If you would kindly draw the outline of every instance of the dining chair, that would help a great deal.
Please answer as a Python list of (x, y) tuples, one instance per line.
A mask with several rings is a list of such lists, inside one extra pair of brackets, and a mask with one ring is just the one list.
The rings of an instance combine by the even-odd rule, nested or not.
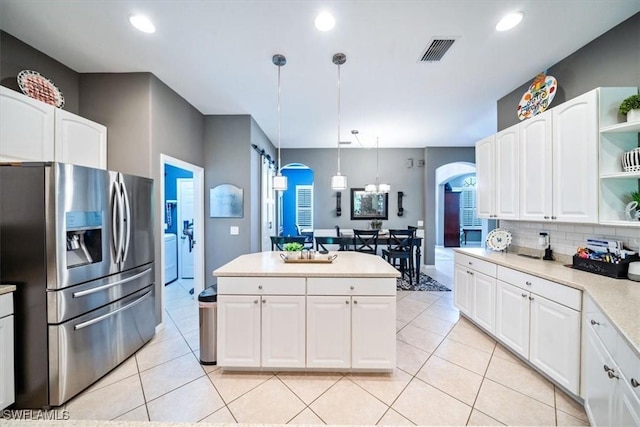
[(272, 251), (284, 251), (284, 245), (287, 243), (299, 243), (304, 245), (306, 241), (306, 236), (271, 236)]
[(348, 250), (349, 243), (351, 242), (351, 239), (349, 238), (330, 236), (315, 236), (316, 248), (317, 251), (326, 251), (330, 250), (324, 245), (338, 245), (338, 251), (344, 251)]
[(382, 255), (390, 264), (399, 269), (402, 276), (408, 275), (410, 287), (413, 283), (413, 274), (414, 270), (413, 259), (413, 249), (416, 230), (411, 228), (406, 229), (389, 229), (389, 243), (387, 249), (382, 249)]
[(379, 230), (360, 230), (354, 229), (353, 231), (354, 235), (353, 240), (354, 251), (377, 255), (377, 250)]

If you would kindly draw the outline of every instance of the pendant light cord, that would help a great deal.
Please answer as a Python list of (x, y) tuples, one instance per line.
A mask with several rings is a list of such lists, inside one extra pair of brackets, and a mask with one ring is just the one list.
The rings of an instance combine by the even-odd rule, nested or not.
[(376, 181), (376, 185), (380, 184), (379, 183), (379, 137), (376, 137)]
[(338, 156), (337, 172), (339, 176), (341, 170), (340, 153), (340, 107), (341, 103), (340, 90), (340, 64), (338, 64), (338, 79), (337, 83), (338, 93), (337, 104), (338, 102), (337, 109), (337, 138), (338, 148), (337, 152)]
[(280, 102), (281, 88), (280, 77), (281, 69), (281, 65), (278, 65), (278, 100), (277, 104), (278, 122), (278, 173), (280, 173), (281, 157), (280, 153), (281, 135), (281, 121)]

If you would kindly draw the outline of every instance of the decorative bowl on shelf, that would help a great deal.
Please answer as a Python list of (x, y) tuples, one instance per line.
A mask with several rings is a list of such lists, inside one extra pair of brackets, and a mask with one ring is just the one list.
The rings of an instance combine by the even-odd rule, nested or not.
[(640, 147), (631, 150), (623, 153), (622, 158), (622, 165), (624, 172), (640, 172)]

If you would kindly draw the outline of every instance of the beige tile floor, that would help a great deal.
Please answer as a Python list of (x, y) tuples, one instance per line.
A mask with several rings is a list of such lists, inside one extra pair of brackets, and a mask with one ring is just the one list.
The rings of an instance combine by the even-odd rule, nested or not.
[[(452, 292), (398, 292), (397, 347), (397, 369), (391, 374), (288, 373), (284, 372), (227, 373), (214, 366), (201, 366), (198, 361), (198, 324), (197, 301), (187, 291), (192, 285), (187, 282), (175, 282), (166, 287), (166, 324), (164, 329), (131, 358), (66, 405), (71, 419), (198, 422), (215, 423), (398, 425), (589, 425), (583, 408), (461, 316), (452, 304)], [(432, 274), (445, 285), (452, 285), (450, 253), (442, 250)]]

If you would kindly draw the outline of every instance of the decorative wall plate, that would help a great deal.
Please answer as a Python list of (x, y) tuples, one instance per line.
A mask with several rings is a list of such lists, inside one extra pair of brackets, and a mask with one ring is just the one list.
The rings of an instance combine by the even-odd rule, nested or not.
[(521, 120), (527, 119), (545, 111), (549, 106), (554, 97), (557, 90), (557, 80), (553, 77), (542, 73), (537, 75), (530, 87), (523, 95), (518, 106), (517, 111), (518, 118)]
[(497, 228), (493, 230), (488, 233), (486, 240), (486, 247), (491, 250), (497, 251), (501, 251), (506, 249), (510, 245), (512, 240), (512, 236), (510, 232), (504, 229)]
[(54, 106), (60, 108), (64, 105), (64, 98), (61, 92), (52, 81), (35, 71), (27, 70), (23, 70), (18, 74), (17, 79), (18, 84), (23, 93), (30, 97)]

